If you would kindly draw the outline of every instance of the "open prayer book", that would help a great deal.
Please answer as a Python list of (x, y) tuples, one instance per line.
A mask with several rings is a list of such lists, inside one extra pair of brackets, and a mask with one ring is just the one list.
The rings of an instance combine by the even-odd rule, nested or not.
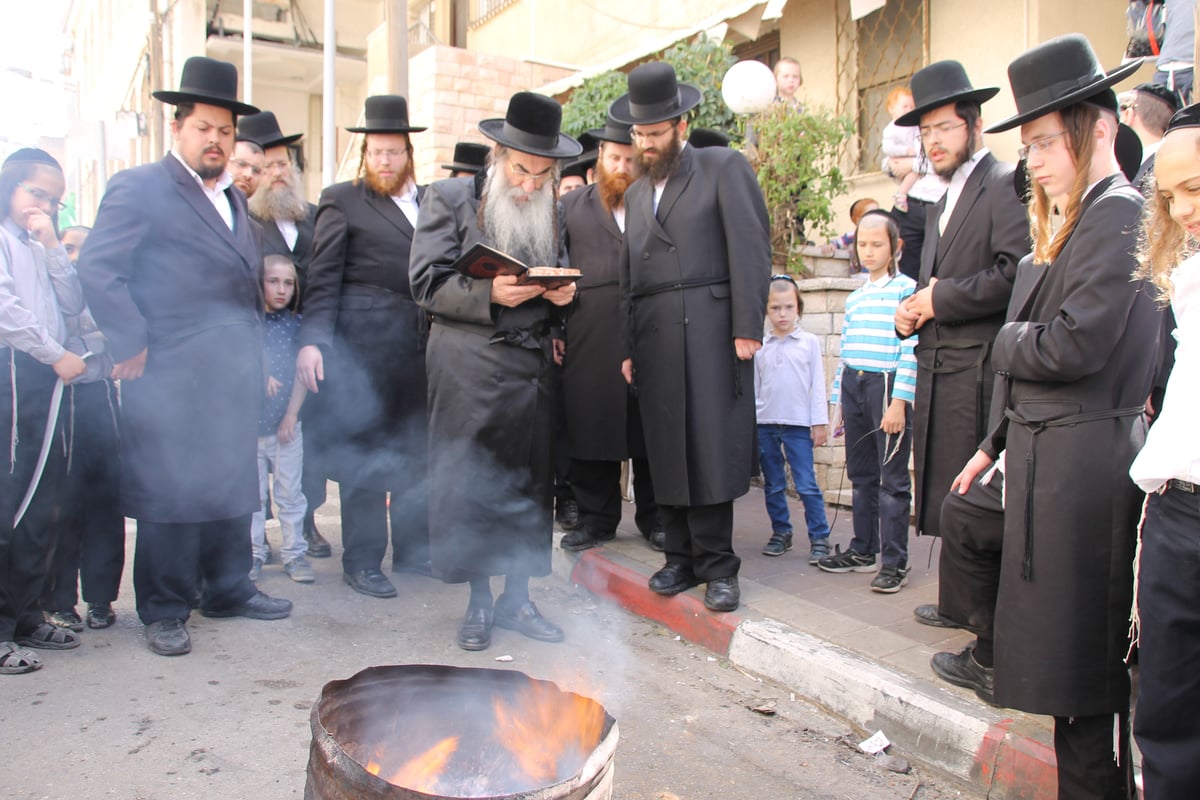
[(509, 255), (482, 243), (476, 243), (462, 256), (453, 265), (456, 270), (463, 274), (474, 278), (489, 279), (499, 275), (518, 275), (518, 284), (536, 283), (548, 289), (558, 288), (574, 281), (582, 276), (581, 270), (575, 268), (545, 267), (530, 267)]

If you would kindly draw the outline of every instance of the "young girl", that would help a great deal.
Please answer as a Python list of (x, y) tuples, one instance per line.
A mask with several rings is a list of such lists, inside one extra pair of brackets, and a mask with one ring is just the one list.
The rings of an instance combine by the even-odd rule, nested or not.
[(0, 470), (0, 614), (0, 674), (22, 674), (41, 668), (41, 660), (26, 648), (61, 650), (79, 646), (78, 633), (45, 623), (38, 603), (50, 547), (50, 528), (56, 483), (65, 465), (60, 448), (52, 447), (40, 476), (36, 468), (43, 442), (55, 433), (46, 429), (57, 380), (68, 382), (85, 372), (84, 360), (62, 347), (67, 335), (64, 314), (79, 314), (83, 309), (82, 292), (74, 268), (56, 233), (57, 211), (66, 184), (59, 164), (45, 151), (30, 148), (14, 152), (0, 167), (0, 318), (0, 426), (9, 433), (9, 468)]
[[(917, 127), (904, 127), (897, 125), (896, 119), (914, 109), (914, 99), (909, 89), (903, 86), (892, 88), (887, 97), (886, 107), (891, 119), (883, 131), (881, 148), (885, 158), (914, 158), (921, 153), (920, 139)], [(904, 212), (908, 212), (908, 193), (920, 177), (920, 173), (914, 169), (898, 180), (898, 188), (893, 197), (895, 209)]]
[(1155, 161), (1156, 192), (1151, 196), (1141, 242), (1141, 275), (1154, 281), (1176, 314), (1176, 358), (1157, 419), (1130, 470), (1131, 477), (1147, 494), (1138, 560), (1136, 610), (1139, 632), (1139, 686), (1134, 731), (1141, 752), (1145, 794), (1154, 798), (1190, 798), (1200, 782), (1200, 761), (1196, 757), (1200, 731), (1200, 680), (1194, 667), (1200, 657), (1200, 566), (1195, 554), (1200, 537), (1200, 435), (1193, 416), (1200, 394), (1200, 252), (1200, 104), (1183, 109), (1171, 120)]
[(804, 508), (810, 547), (809, 563), (814, 564), (829, 554), (829, 531), (823, 495), (817, 483), (813, 467), (813, 448), (825, 445), (827, 437), (828, 414), (825, 403), (825, 383), (820, 344), (815, 336), (798, 328), (803, 303), (798, 286), (789, 275), (776, 275), (771, 280), (767, 310), (771, 331), (764, 339), (763, 347), (754, 355), (757, 431), (766, 505), (772, 525), (772, 534), (762, 553), (768, 556), (781, 556), (792, 547), (793, 533), (786, 496), (787, 482), (784, 467), (785, 457)]
[(253, 561), (250, 578), (258, 581), (268, 550), (265, 534), (265, 513), (268, 500), (268, 469), (274, 472), (273, 487), (283, 539), (281, 558), (284, 571), (294, 581), (308, 583), (315, 581), (315, 574), (306, 557), (307, 545), (302, 535), (302, 526), (307, 504), (301, 489), (303, 458), (303, 441), (298, 416), (306, 394), (305, 385), (296, 377), (297, 340), (301, 318), (295, 313), (297, 276), (293, 263), (285, 256), (269, 255), (265, 257), (263, 283), (266, 311), (266, 327), (264, 341), (264, 359), (269, 375), (258, 430), (258, 465), (261, 508), (252, 516), (251, 531)]
[(896, 256), (900, 243), (897, 225), (888, 213), (876, 210), (862, 216), (855, 233), (855, 244), (860, 262), (868, 274), (866, 284), (846, 298), (839, 375), (834, 384), (830, 404), (841, 407), (837, 415), (845, 425), (847, 475), (853, 487), (853, 537), (849, 549), (819, 560), (816, 566), (827, 572), (876, 572), (876, 555), (882, 551), (882, 566), (870, 586), (874, 592), (897, 593), (907, 580), (907, 549), (911, 494), (908, 466), (911, 437), (908, 409), (914, 398), (917, 367), (913, 339), (900, 340), (893, 329), (896, 306), (915, 291), (915, 281), (898, 272)]

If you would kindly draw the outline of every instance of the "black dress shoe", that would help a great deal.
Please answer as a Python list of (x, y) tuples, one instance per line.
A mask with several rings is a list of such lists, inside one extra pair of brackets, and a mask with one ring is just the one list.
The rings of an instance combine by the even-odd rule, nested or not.
[(740, 590), (737, 577), (733, 576), (711, 579), (707, 585), (704, 601), (705, 607), (712, 611), (719, 612), (730, 612), (737, 609), (740, 603)]
[(573, 499), (565, 499), (556, 503), (556, 520), (563, 531), (575, 531), (579, 526), (578, 503)]
[(669, 563), (652, 575), (648, 582), (649, 588), (657, 594), (669, 596), (677, 594), (695, 586), (700, 582), (688, 567), (675, 563)]
[(665, 531), (662, 527), (657, 527), (645, 536), (647, 543), (651, 549), (660, 552), (665, 552), (666, 536)]
[(331, 556), (332, 552), (331, 544), (322, 536), (316, 527), (315, 521), (309, 521), (305, 523), (303, 530), (303, 535), (307, 545), (307, 556), (314, 558), (326, 558)]
[(214, 610), (200, 609), (203, 616), (215, 618), (224, 618), (237, 616), (261, 620), (276, 620), (285, 618), (290, 615), (293, 605), (291, 601), (280, 598), (273, 598), (260, 591), (241, 604), (227, 608)]
[(95, 603), (89, 605), (86, 617), (86, 623), (89, 628), (96, 629), (102, 629), (112, 626), (115, 622), (116, 616), (110, 603)]
[(171, 656), (187, 654), (191, 650), (189, 634), (183, 621), (175, 618), (171, 618), (163, 620), (156, 621), (145, 626), (148, 647), (157, 654), (165, 656)]
[(586, 550), (598, 546), (606, 542), (615, 540), (616, 536), (615, 531), (604, 534), (598, 533), (584, 526), (565, 534), (560, 542), (560, 547), (565, 550), (575, 552)]
[(381, 598), (391, 598), (397, 595), (395, 587), (379, 569), (368, 569), (344, 574), (344, 581), (355, 591), (365, 595)]
[(469, 608), (460, 626), (457, 639), (458, 644), (462, 649), (470, 651), (480, 651), (488, 648), (491, 641), (491, 632), (493, 624), (493, 610), (486, 608)]
[(530, 638), (545, 642), (560, 642), (565, 638), (562, 629), (542, 616), (535, 605), (530, 600), (513, 608), (502, 594), (495, 604), (494, 621), (495, 626), (516, 631)]
[(967, 627), (941, 615), (938, 610), (938, 606), (934, 604), (925, 604), (915, 608), (913, 613), (917, 621), (922, 624), (934, 627), (943, 628), (964, 628)]
[(932, 670), (942, 679), (954, 685), (974, 690), (979, 697), (990, 704), (995, 705), (993, 692), (994, 682), (994, 669), (982, 666), (974, 659), (974, 646), (968, 646), (958, 653), (943, 652), (935, 653), (930, 662)]

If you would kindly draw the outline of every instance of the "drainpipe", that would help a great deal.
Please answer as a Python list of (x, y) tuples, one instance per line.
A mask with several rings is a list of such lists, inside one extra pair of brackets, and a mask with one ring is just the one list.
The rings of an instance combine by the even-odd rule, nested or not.
[(252, 32), (253, 0), (243, 0), (243, 99), (245, 103), (253, 105), (253, 71), (252, 50), (253, 36)]
[(328, 186), (334, 183), (337, 169), (335, 116), (336, 95), (335, 74), (336, 39), (335, 16), (335, 0), (324, 0), (323, 73), (322, 122), (322, 186)]

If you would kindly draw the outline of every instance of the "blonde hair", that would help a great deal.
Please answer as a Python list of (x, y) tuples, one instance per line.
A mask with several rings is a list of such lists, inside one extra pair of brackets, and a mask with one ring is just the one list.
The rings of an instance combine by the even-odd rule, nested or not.
[[(1180, 262), (1199, 251), (1200, 247), (1194, 240), (1190, 240), (1182, 226), (1172, 220), (1166, 199), (1158, 192), (1155, 178), (1151, 173), (1145, 185), (1149, 195), (1143, 210), (1143, 218), (1139, 233), (1137, 255), (1138, 267), (1133, 277), (1149, 280), (1158, 290), (1157, 300), (1162, 305), (1168, 304), (1172, 295), (1171, 273)], [(1197, 141), (1198, 158), (1200, 162), (1200, 137)]]
[(1089, 182), (1090, 167), (1095, 148), (1094, 126), (1100, 118), (1100, 108), (1080, 102), (1059, 111), (1076, 174), (1069, 193), (1068, 208), (1058, 210), (1065, 215), (1063, 224), (1056, 233), (1051, 224), (1052, 201), (1039, 183), (1033, 181), (1029, 209), (1030, 233), (1033, 244), (1033, 261), (1037, 264), (1048, 265), (1057, 258), (1071, 236), (1082, 214), (1082, 200)]

